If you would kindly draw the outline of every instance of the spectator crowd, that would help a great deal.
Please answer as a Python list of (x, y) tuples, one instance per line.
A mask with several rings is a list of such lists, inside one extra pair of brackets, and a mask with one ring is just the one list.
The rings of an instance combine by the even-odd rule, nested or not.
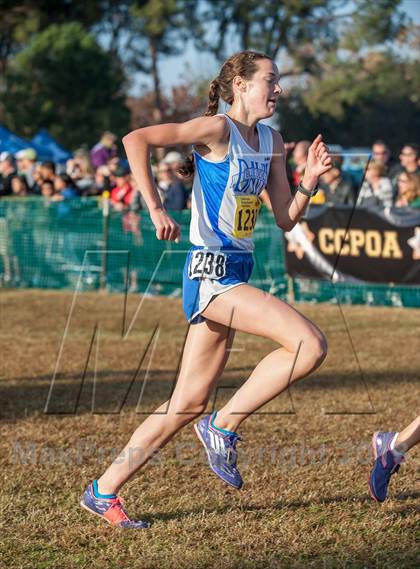
[[(115, 135), (106, 131), (99, 141), (90, 151), (80, 150), (65, 164), (57, 164), (47, 161), (38, 163), (35, 149), (29, 148), (19, 151), (16, 155), (6, 152), (0, 153), (0, 197), (40, 196), (51, 201), (65, 201), (85, 196), (99, 196), (109, 191), (110, 201), (115, 211), (139, 211), (145, 206), (126, 161), (118, 157)], [(414, 143), (407, 143), (402, 147), (398, 161), (393, 157), (387, 144), (378, 139), (372, 146), (371, 156), (365, 172), (361, 172), (362, 185), (353, 172), (343, 167), (343, 157), (339, 151), (333, 152), (333, 168), (321, 177), (318, 194), (312, 199), (311, 204), (352, 205), (369, 208), (420, 208), (420, 147)], [(184, 163), (181, 154), (175, 151), (171, 151), (152, 167), (157, 188), (165, 208), (174, 211), (191, 208), (191, 179), (187, 179), (178, 172)], [(304, 172), (310, 142), (304, 140), (296, 143), (286, 143), (288, 179), (292, 188), (297, 186)], [(269, 206), (267, 195), (264, 202)]]
[[(0, 197), (16, 197), (39, 196), (54, 202), (89, 196), (100, 196), (108, 191), (113, 209), (117, 211), (140, 211), (144, 206), (140, 192), (137, 191), (136, 183), (127, 165), (127, 161), (118, 157), (115, 135), (106, 131), (99, 141), (90, 151), (80, 150), (76, 151), (73, 157), (64, 164), (56, 164), (50, 161), (38, 162), (36, 152), (33, 148), (24, 149), (14, 155), (8, 152), (0, 152)], [(172, 151), (156, 164), (152, 166), (153, 175), (164, 206), (170, 210), (182, 210), (190, 207), (191, 183), (177, 173), (183, 162), (181, 153)]]
[[(384, 209), (394, 207), (420, 208), (420, 147), (415, 143), (408, 143), (404, 145), (399, 154), (399, 160), (394, 159), (387, 144), (383, 140), (378, 140), (373, 143), (371, 151), (371, 159), (365, 162), (367, 166), (359, 181), (358, 176), (354, 176), (352, 172), (343, 170), (343, 157), (340, 153), (332, 151), (333, 163), (332, 169), (321, 177), (318, 194), (311, 199), (311, 204), (352, 205), (359, 207)], [(310, 141), (300, 141), (296, 143), (286, 143), (288, 176), (292, 187), (296, 187), (304, 173)]]

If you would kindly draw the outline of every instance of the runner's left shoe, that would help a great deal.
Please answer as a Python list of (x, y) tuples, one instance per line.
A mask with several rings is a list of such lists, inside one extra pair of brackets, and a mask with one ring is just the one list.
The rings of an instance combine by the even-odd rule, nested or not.
[(373, 499), (379, 502), (384, 502), (387, 496), (391, 476), (399, 470), (401, 462), (403, 462), (405, 458), (397, 458), (394, 453), (390, 450), (390, 445), (396, 433), (394, 432), (375, 432), (372, 439), (372, 448), (375, 462), (370, 474), (369, 481), (369, 487), (370, 493)]
[(391, 450), (390, 446), (393, 439), (397, 433), (395, 432), (382, 432), (378, 431), (373, 434), (372, 441), (372, 448), (375, 460), (380, 456), (386, 453), (386, 451)]
[(240, 489), (243, 484), (242, 478), (237, 468), (237, 457), (236, 444), (238, 440), (243, 440), (240, 436), (233, 432), (226, 432), (226, 434), (212, 425), (216, 413), (205, 416), (194, 426), (197, 435), (206, 450), (209, 465), (212, 471), (225, 482), (236, 489)]

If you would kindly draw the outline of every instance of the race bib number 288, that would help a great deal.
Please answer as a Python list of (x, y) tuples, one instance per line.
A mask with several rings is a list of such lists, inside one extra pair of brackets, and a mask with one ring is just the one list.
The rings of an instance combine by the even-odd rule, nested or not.
[(191, 279), (199, 277), (203, 278), (205, 277), (218, 280), (226, 275), (226, 255), (219, 251), (199, 250), (193, 250), (188, 270), (189, 278)]

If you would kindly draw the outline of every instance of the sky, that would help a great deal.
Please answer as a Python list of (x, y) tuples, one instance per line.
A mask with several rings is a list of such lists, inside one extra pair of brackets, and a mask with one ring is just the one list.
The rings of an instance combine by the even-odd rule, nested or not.
[[(173, 86), (180, 83), (180, 79), (191, 73), (195, 75), (207, 78), (217, 76), (219, 65), (215, 58), (210, 54), (197, 51), (191, 43), (186, 48), (185, 52), (182, 56), (168, 57), (162, 60), (159, 66), (161, 76), (164, 90), (168, 90)], [(420, 26), (420, 0), (403, 0), (401, 4), (402, 10), (416, 23)], [(144, 76), (138, 76), (134, 82), (131, 91), (131, 95), (139, 95), (143, 85), (151, 85)], [(234, 45), (231, 52), (236, 50)]]

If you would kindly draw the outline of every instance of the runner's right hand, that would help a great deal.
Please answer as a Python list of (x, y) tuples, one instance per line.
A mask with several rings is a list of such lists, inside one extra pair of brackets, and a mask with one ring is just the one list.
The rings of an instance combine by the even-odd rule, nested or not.
[(179, 241), (180, 237), (180, 225), (173, 220), (167, 213), (165, 210), (160, 208), (161, 209), (150, 210), (150, 216), (152, 221), (156, 229), (156, 236), (158, 240)]

